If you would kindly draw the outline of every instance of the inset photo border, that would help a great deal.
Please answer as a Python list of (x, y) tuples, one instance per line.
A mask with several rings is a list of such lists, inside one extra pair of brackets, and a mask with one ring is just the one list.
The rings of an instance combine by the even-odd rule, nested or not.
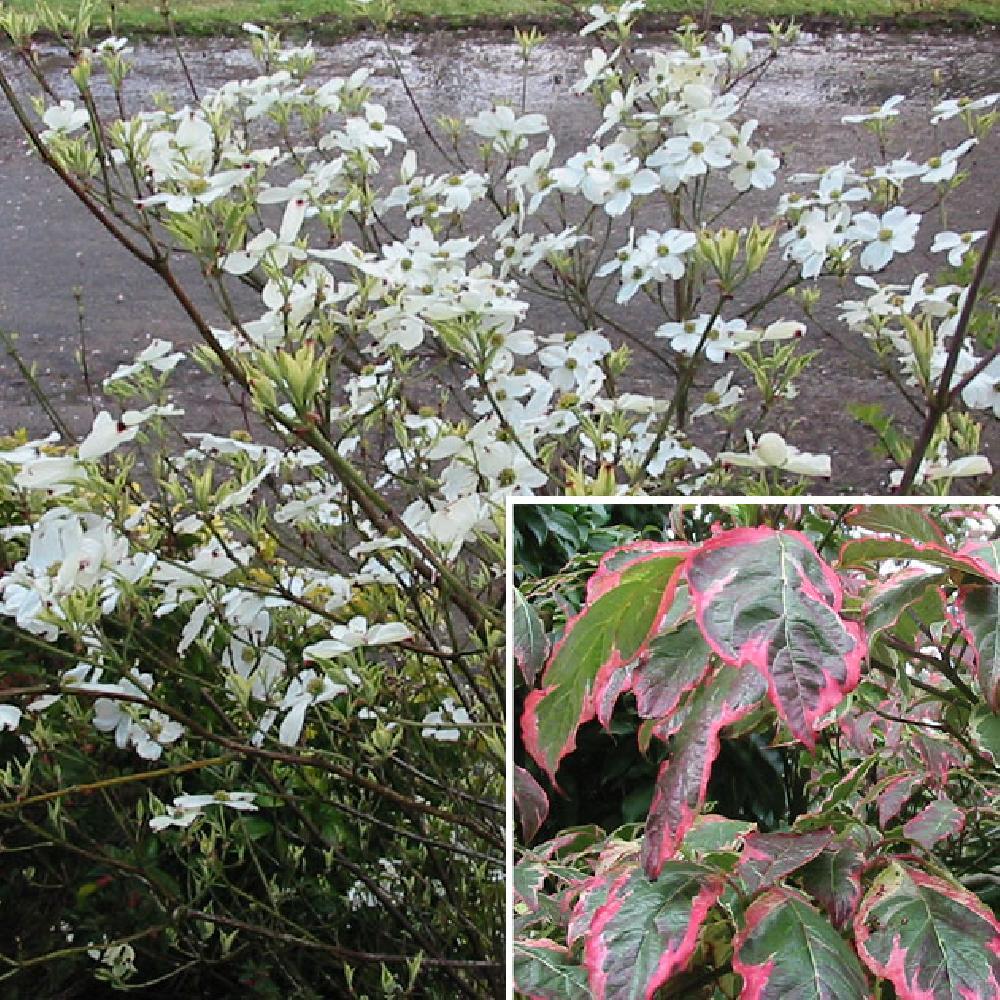
[(1000, 507), (999, 499), (806, 497), (509, 498), (507, 503), (508, 997), (569, 1000), (769, 998), (806, 983), (825, 982), (840, 1000), (913, 995), (996, 998), (1000, 980)]

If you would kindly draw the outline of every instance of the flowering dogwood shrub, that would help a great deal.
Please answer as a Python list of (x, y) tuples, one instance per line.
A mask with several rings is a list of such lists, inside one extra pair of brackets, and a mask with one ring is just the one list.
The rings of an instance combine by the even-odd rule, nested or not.
[[(578, 612), (566, 612), (558, 580), (525, 580), (514, 610), (513, 650), (525, 684), (515, 793), (524, 845), (514, 872), (514, 978), (518, 991), (534, 998), (706, 997), (920, 997), (929, 1000), (988, 1000), (1000, 991), (997, 849), (1000, 743), (1000, 680), (996, 658), (1000, 569), (997, 508), (846, 507), (841, 509), (744, 507), (673, 510), (666, 540), (642, 539), (608, 550), (590, 577)], [(643, 824), (629, 823), (609, 833), (592, 824), (552, 829), (546, 814), (567, 793), (560, 788), (580, 734), (594, 720), (619, 740), (637, 738), (640, 754), (660, 760)], [(781, 816), (749, 822), (744, 808), (721, 813), (727, 759), (720, 751), (741, 741), (755, 748), (782, 797)], [(568, 774), (575, 795), (589, 798), (600, 769)], [(731, 778), (751, 785), (753, 768), (740, 763)], [(633, 771), (614, 767), (619, 784)]]
[[(931, 208), (962, 180), (961, 157), (993, 127), (992, 94), (941, 102), (933, 111), (956, 144), (924, 161), (821, 165), (802, 192), (774, 192), (774, 217), (748, 224), (735, 214), (743, 199), (778, 186), (780, 158), (758, 142), (740, 98), (796, 32), (775, 27), (766, 46), (725, 29), (713, 38), (682, 30), (673, 49), (640, 58), (632, 26), (640, 4), (592, 8), (584, 32), (598, 43), (571, 89), (593, 97), (600, 121), (586, 149), (562, 152), (543, 115), (501, 104), (427, 126), (434, 153), (422, 158), (376, 98), (368, 69), (316, 80), (312, 45), (284, 46), (274, 30), (246, 25), (260, 73), (202, 93), (185, 63), (190, 95), (133, 107), (126, 83), (134, 54), (123, 37), (90, 38), (96, 4), (82, 0), (77, 16), (0, 10), (20, 71), (0, 66), (0, 88), (38, 156), (104, 229), (171, 290), (201, 341), (193, 350), (157, 340), (107, 378), (92, 427), (80, 439), (16, 437), (0, 445), (0, 620), (11, 655), (3, 690), (5, 850), (31, 861), (5, 868), (4, 902), (35, 887), (45, 899), (31, 933), (19, 934), (3, 975), (52, 975), (51, 993), (76, 976), (80, 961), (117, 985), (160, 981), (211, 993), (233, 970), (258, 993), (487, 995), (499, 988), (503, 807), (502, 509), (506, 496), (536, 492), (799, 490), (808, 477), (835, 478), (829, 456), (801, 451), (770, 418), (808, 363), (808, 325), (782, 296), (795, 287), (808, 321), (820, 281), (904, 260)], [(943, 283), (921, 274), (901, 288), (862, 274), (862, 299), (842, 303), (846, 325), (898, 379), (920, 420), (914, 434), (880, 423), (901, 489), (947, 490), (957, 477), (988, 473), (979, 420), (993, 420), (997, 338), (985, 310), (974, 317), (997, 227), (986, 233), (940, 233), (934, 245), (955, 267)], [(171, 390), (197, 367), (220, 380), (239, 408), (230, 434), (187, 429)], [(570, 332), (531, 328), (532, 297), (564, 303)], [(196, 261), (221, 319), (213, 319), (174, 267), (178, 255)], [(38, 47), (40, 28), (66, 43), (70, 66), (62, 78)], [(648, 330), (631, 329), (628, 309), (647, 299), (661, 315)], [(638, 357), (665, 390), (656, 396), (631, 390)], [(863, 121), (884, 138), (899, 101)], [(541, 39), (519, 35), (526, 66)], [(727, 447), (706, 444), (720, 420)]]

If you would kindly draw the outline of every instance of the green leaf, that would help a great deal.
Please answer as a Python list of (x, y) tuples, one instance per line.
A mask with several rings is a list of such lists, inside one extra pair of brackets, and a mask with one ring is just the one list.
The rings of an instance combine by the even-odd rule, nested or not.
[(743, 978), (742, 1000), (862, 1000), (868, 1000), (871, 996), (864, 973), (855, 955), (831, 924), (799, 893), (783, 886), (768, 891), (753, 902), (746, 913), (745, 925), (734, 941), (733, 967)]
[(815, 746), (814, 730), (817, 720), (840, 702), (844, 695), (857, 685), (867, 645), (861, 627), (840, 617), (843, 593), (839, 579), (802, 533), (761, 527), (737, 529), (717, 534), (691, 556), (686, 575), (699, 626), (713, 650), (726, 662), (735, 666), (752, 665), (767, 679), (770, 699), (795, 736), (811, 748)]
[(991, 712), (983, 706), (977, 706), (970, 718), (969, 728), (972, 738), (976, 744), (992, 761), (996, 766), (1000, 768), (1000, 715)]
[(984, 699), (993, 712), (1000, 713), (1000, 587), (996, 584), (987, 584), (960, 588), (959, 605), (963, 632), (973, 652), (973, 662)]
[(873, 974), (891, 981), (900, 1000), (995, 1000), (1000, 993), (1000, 922), (974, 894), (956, 884), (894, 861), (876, 878), (855, 915), (854, 926), (858, 954)]
[(845, 518), (846, 523), (878, 533), (896, 534), (904, 538), (940, 545), (945, 543), (944, 534), (924, 507), (908, 505), (873, 504), (854, 507)]
[(512, 947), (514, 988), (536, 1000), (589, 1000), (586, 969), (574, 962), (569, 949), (549, 939), (516, 940)]
[(514, 658), (529, 686), (533, 685), (538, 671), (543, 664), (548, 651), (548, 645), (543, 626), (536, 611), (518, 589), (514, 587), (514, 604), (512, 616), (512, 624), (511, 645)]
[(881, 561), (889, 559), (915, 560), (956, 570), (980, 579), (993, 580), (997, 578), (997, 572), (983, 559), (973, 554), (960, 552), (956, 553), (943, 546), (894, 538), (874, 537), (854, 540), (844, 543), (838, 559), (842, 567), (871, 567)]
[(585, 945), (584, 958), (593, 1000), (637, 1000), (650, 997), (676, 973), (685, 969), (697, 945), (700, 930), (708, 912), (722, 894), (723, 882), (719, 877), (701, 866), (676, 861), (665, 866), (658, 879), (650, 882), (641, 871), (634, 870), (619, 877), (609, 891), (607, 899), (595, 912)]
[(554, 782), (560, 760), (574, 748), (577, 729), (594, 716), (601, 688), (608, 684), (612, 676), (640, 654), (659, 627), (673, 599), (680, 565), (690, 549), (686, 544), (639, 542), (608, 552), (588, 584), (586, 602), (580, 613), (570, 620), (542, 675), (542, 687), (528, 694), (521, 722), (526, 750)]

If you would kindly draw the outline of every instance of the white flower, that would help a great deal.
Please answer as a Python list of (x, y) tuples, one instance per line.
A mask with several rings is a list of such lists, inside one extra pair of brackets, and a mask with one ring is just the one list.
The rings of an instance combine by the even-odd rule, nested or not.
[(895, 206), (880, 217), (870, 212), (855, 214), (847, 234), (849, 238), (858, 239), (869, 243), (860, 256), (860, 264), (867, 270), (881, 270), (890, 262), (895, 254), (909, 252), (914, 248), (916, 235), (922, 216), (918, 213), (909, 213), (904, 206)]
[(286, 207), (278, 234), (267, 228), (247, 243), (246, 250), (233, 252), (222, 259), (221, 266), (227, 272), (238, 276), (248, 274), (265, 256), (276, 268), (284, 268), (290, 259), (302, 260), (306, 258), (306, 253), (295, 244), (306, 214), (306, 201), (302, 197), (290, 200)]
[(694, 177), (705, 175), (710, 168), (723, 168), (730, 165), (732, 145), (720, 132), (719, 126), (713, 122), (702, 120), (694, 120), (687, 126), (687, 135), (670, 138), (646, 160), (647, 167), (669, 167), (674, 169), (682, 182)]
[(780, 165), (780, 160), (770, 149), (763, 147), (755, 151), (744, 145), (735, 147), (731, 155), (734, 166), (729, 175), (735, 189), (741, 192), (746, 191), (753, 187), (764, 191), (775, 184), (775, 172)]
[[(421, 721), (424, 727), (421, 731), (421, 736), (444, 742), (457, 742), (462, 732), (453, 724), (461, 725), (470, 723), (471, 719), (465, 708), (456, 704), (454, 698), (448, 696), (443, 702), (440, 709), (427, 713)], [(441, 723), (451, 723), (453, 725), (442, 727)]]
[(925, 171), (920, 178), (922, 183), (941, 183), (952, 179), (957, 172), (959, 159), (978, 142), (975, 138), (969, 138), (957, 147), (946, 150), (938, 156), (931, 157), (927, 162)]
[(800, 451), (786, 442), (782, 436), (774, 432), (765, 432), (755, 443), (751, 434), (747, 431), (747, 437), (750, 453), (720, 452), (716, 459), (725, 466), (736, 466), (757, 469), (773, 468), (793, 474), (826, 477), (831, 477), (831, 461), (829, 455), (816, 455)]
[(212, 805), (219, 805), (241, 811), (256, 811), (259, 807), (253, 802), (256, 792), (230, 792), (223, 790), (219, 790), (211, 794), (181, 795), (174, 798), (174, 807), (186, 810), (200, 810)]
[(19, 724), (22, 715), (21, 710), (17, 707), (12, 705), (0, 704), (0, 731), (6, 729), (15, 730)]
[(293, 746), (298, 742), (303, 727), (306, 710), (310, 707), (333, 699), (349, 690), (347, 686), (335, 683), (328, 677), (310, 669), (303, 671), (293, 678), (279, 707), (288, 712), (279, 727), (278, 741), (284, 745)]
[(40, 138), (47, 139), (58, 133), (63, 134), (68, 134), (78, 130), (89, 122), (89, 112), (84, 108), (76, 108), (72, 100), (61, 100), (58, 105), (49, 107), (44, 113), (42, 120), (49, 128), (42, 132)]
[(1000, 358), (995, 358), (962, 389), (962, 398), (966, 405), (972, 409), (990, 409), (996, 417), (1000, 417)]
[(872, 109), (869, 113), (843, 116), (840, 120), (846, 124), (855, 124), (876, 121), (883, 121), (899, 115), (898, 107), (905, 99), (903, 95), (894, 95), (888, 99), (879, 107)]
[(950, 231), (938, 232), (929, 251), (933, 253), (948, 251), (948, 263), (954, 267), (959, 267), (972, 245), (986, 234), (986, 230), (980, 230), (960, 234)]
[(174, 806), (168, 808), (166, 813), (152, 817), (149, 822), (150, 829), (158, 832), (170, 826), (188, 827), (202, 814), (197, 810), (186, 810)]
[(190, 795), (176, 796), (166, 813), (151, 818), (149, 825), (156, 832), (171, 826), (188, 827), (210, 806), (217, 805), (241, 811), (257, 811), (259, 807), (253, 802), (256, 792), (231, 792), (220, 790), (212, 794)]
[(104, 379), (105, 386), (114, 381), (132, 376), (142, 371), (147, 367), (156, 372), (163, 373), (171, 372), (184, 357), (183, 352), (172, 352), (173, 344), (169, 341), (154, 338), (147, 347), (136, 356), (133, 364), (119, 366), (111, 375)]
[(133, 410), (128, 410), (119, 418), (114, 418), (106, 411), (100, 412), (95, 418), (91, 431), (79, 446), (77, 456), (82, 461), (91, 460), (101, 457), (121, 445), (134, 439), (146, 417), (143, 413)]
[(490, 111), (483, 110), (474, 118), (467, 119), (467, 124), (474, 133), (490, 141), (497, 150), (508, 155), (512, 155), (525, 146), (527, 136), (545, 133), (548, 129), (546, 117), (540, 114), (528, 114), (518, 117), (510, 106), (499, 105)]
[(329, 659), (357, 648), (401, 642), (412, 635), (411, 629), (401, 623), (385, 623), (369, 626), (367, 620), (362, 616), (356, 616), (346, 624), (335, 624), (330, 629), (330, 638), (307, 646), (303, 651), (303, 659), (307, 661), (321, 659)]
[(692, 413), (692, 419), (700, 417), (724, 408), (738, 405), (745, 391), (739, 386), (731, 386), (733, 372), (729, 372), (721, 378), (715, 381), (712, 387), (706, 394), (702, 402)]
[(966, 97), (945, 100), (934, 107), (934, 115), (930, 120), (933, 125), (943, 120), (947, 120), (958, 115), (990, 107), (1000, 99), (1000, 93), (993, 93), (977, 99), (973, 99)]
[(133, 722), (128, 733), (129, 740), (134, 744), (136, 751), (141, 758), (148, 760), (156, 760), (160, 758), (164, 746), (174, 742), (185, 733), (185, 727), (159, 711), (152, 710), (147, 719)]
[(644, 3), (639, 0), (625, 0), (625, 2), (609, 10), (600, 4), (594, 4), (587, 8), (587, 12), (592, 20), (579, 31), (580, 35), (586, 35), (602, 30), (610, 25), (614, 25), (619, 28), (628, 23), (634, 14), (643, 9)]

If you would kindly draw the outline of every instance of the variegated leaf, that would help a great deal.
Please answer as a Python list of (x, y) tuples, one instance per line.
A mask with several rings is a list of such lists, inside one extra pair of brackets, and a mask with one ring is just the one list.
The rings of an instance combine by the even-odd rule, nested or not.
[(959, 606), (963, 632), (973, 652), (973, 660), (981, 692), (986, 703), (994, 713), (1000, 713), (1000, 585), (991, 583), (961, 588), (959, 596)]
[(709, 644), (724, 661), (737, 666), (752, 665), (766, 678), (771, 700), (794, 734), (811, 749), (815, 745), (815, 723), (857, 685), (867, 644), (860, 626), (841, 617), (842, 591), (837, 575), (818, 555), (806, 537), (797, 531), (776, 531), (763, 527), (731, 530), (716, 535), (691, 556), (686, 573), (697, 620)]
[(511, 627), (511, 646), (514, 659), (529, 686), (533, 685), (538, 671), (544, 663), (548, 652), (548, 643), (541, 620), (531, 603), (522, 595), (519, 589), (514, 588)]
[(670, 607), (682, 562), (689, 548), (685, 544), (641, 542), (608, 552), (588, 584), (586, 602), (582, 610), (570, 620), (542, 675), (542, 687), (528, 694), (522, 718), (522, 730), (526, 749), (554, 782), (560, 760), (574, 748), (578, 727), (593, 718), (602, 689), (618, 671), (644, 651)]
[(825, 849), (799, 872), (799, 877), (804, 888), (827, 913), (836, 927), (841, 930), (848, 925), (855, 912), (861, 897), (861, 874), (864, 862), (864, 855), (858, 846), (851, 841), (836, 841)]
[(752, 903), (745, 916), (745, 925), (734, 941), (733, 967), (743, 978), (742, 1000), (868, 1000), (871, 996), (864, 973), (855, 955), (843, 939), (824, 917), (816, 911), (800, 893), (784, 887), (770, 889)]
[(708, 912), (722, 894), (722, 879), (700, 866), (676, 861), (664, 867), (658, 879), (651, 882), (640, 870), (621, 875), (612, 887), (604, 904), (597, 909), (586, 942), (584, 956), (594, 1000), (651, 1000), (657, 990), (675, 974), (685, 969), (697, 945), (700, 930)]
[(875, 975), (889, 980), (895, 988), (897, 1000), (996, 1000), (1000, 995), (1000, 922), (974, 894), (956, 884), (898, 862), (892, 862), (872, 884), (854, 918), (856, 946), (861, 959)]
[(756, 672), (724, 667), (695, 694), (692, 708), (676, 736), (669, 758), (660, 768), (647, 821), (642, 850), (643, 865), (649, 877), (656, 877), (663, 865), (676, 851), (704, 802), (712, 766), (719, 752), (719, 735), (722, 729), (748, 714), (764, 696), (767, 686)]
[(935, 800), (904, 824), (903, 829), (904, 836), (929, 850), (939, 841), (960, 832), (964, 826), (965, 818), (964, 811), (946, 798)]
[(648, 657), (633, 671), (632, 690), (635, 696), (638, 714), (643, 718), (660, 718), (673, 713), (683, 695), (694, 688), (704, 677), (709, 668), (711, 651), (696, 623), (688, 619), (674, 631), (660, 635), (650, 642)]
[(512, 946), (514, 989), (533, 1000), (589, 1000), (586, 970), (574, 961), (569, 949), (549, 939), (541, 938), (529, 940), (516, 940)]

